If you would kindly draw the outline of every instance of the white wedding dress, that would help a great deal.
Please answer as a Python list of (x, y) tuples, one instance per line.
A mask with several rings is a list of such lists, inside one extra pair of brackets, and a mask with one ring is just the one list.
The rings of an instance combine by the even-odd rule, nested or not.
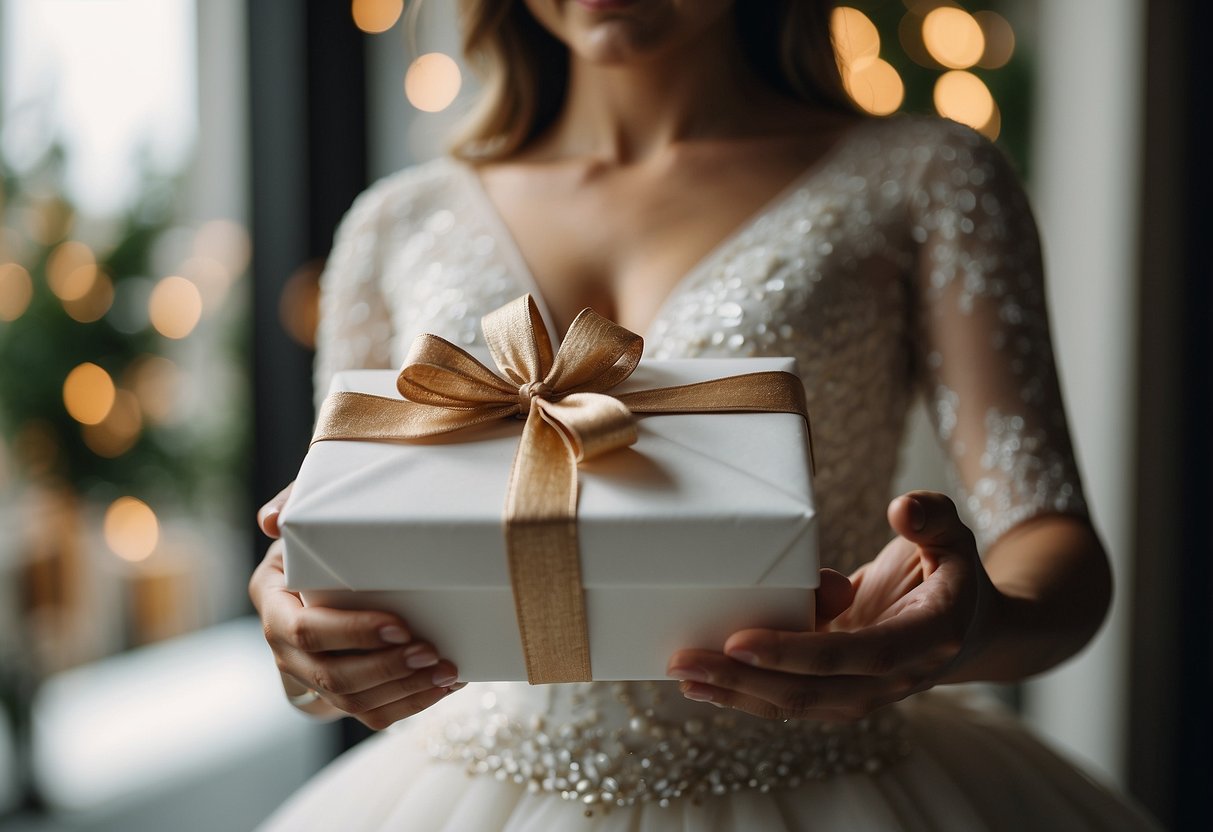
[[(891, 536), (884, 518), (908, 406), (917, 394), (927, 397), (939, 440), (954, 461), (971, 525), (986, 547), (1015, 524), (1042, 512), (1085, 513), (1051, 355), (1036, 227), (1021, 186), (1001, 152), (968, 128), (933, 118), (906, 116), (863, 122), (682, 278), (644, 336), (646, 357), (793, 355), (799, 363), (812, 415), (824, 563), (847, 573), (875, 556)], [(474, 684), (345, 754), (283, 806), (265, 825), (270, 830), (357, 830), (707, 832), (711, 830), (1064, 830), (1153, 828), (1149, 820), (1062, 760), (1001, 711), (954, 692), (930, 691), (855, 723), (771, 722), (685, 700), (672, 682), (529, 686), (523, 683)], [(332, 372), (353, 367), (398, 367), (414, 335), (432, 331), (464, 346), (480, 343), (479, 317), (528, 291), (543, 303), (526, 264), (471, 169), (443, 157), (387, 178), (359, 197), (342, 224), (323, 282), (315, 389), (325, 391)], [(427, 634), (441, 650), (442, 633)]]

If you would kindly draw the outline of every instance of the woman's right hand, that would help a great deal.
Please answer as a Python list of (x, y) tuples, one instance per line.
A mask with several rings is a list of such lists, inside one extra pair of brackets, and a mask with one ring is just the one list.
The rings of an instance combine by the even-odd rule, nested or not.
[[(276, 539), (250, 580), (249, 595), (262, 620), (264, 632), (284, 680), (297, 682), (301, 690), (312, 689), (330, 706), (330, 716), (349, 714), (375, 731), (424, 710), (463, 685), (456, 683), (457, 669), (448, 661), (441, 659), (431, 644), (413, 638), (405, 621), (388, 612), (352, 611), (304, 606), (298, 595), (286, 589), (281, 540)], [(290, 492), (290, 485), (257, 512), (261, 529), (272, 538), (279, 538), (278, 516)]]

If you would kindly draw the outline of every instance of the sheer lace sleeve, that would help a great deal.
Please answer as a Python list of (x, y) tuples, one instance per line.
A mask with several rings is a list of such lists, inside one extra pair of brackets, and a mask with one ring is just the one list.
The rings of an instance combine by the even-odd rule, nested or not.
[(918, 301), (918, 374), (940, 442), (947, 450), (959, 476), (961, 496), (983, 549), (1015, 525), (1041, 513), (1086, 514), (1086, 508), (1066, 423), (1051, 346), (1037, 228), (1021, 184), (1003, 153), (974, 131), (950, 122), (939, 126), (942, 136), (923, 157), (920, 177), (911, 197), (911, 233), (918, 246), (915, 278)]
[(385, 185), (381, 182), (358, 197), (344, 217), (336, 232), (334, 246), (321, 277), (320, 312), (314, 369), (314, 393), (317, 409), (327, 392), (333, 374), (346, 368), (390, 368), (391, 319), (381, 286), (381, 243), (383, 236)]

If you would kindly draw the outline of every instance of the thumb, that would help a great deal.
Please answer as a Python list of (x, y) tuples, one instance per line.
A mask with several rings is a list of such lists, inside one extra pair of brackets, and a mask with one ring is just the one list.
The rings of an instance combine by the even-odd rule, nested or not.
[(976, 543), (972, 531), (961, 521), (954, 502), (944, 494), (927, 491), (912, 491), (895, 498), (888, 507), (888, 521), (893, 530), (906, 539), (916, 544), (933, 560), (932, 569), (940, 559), (950, 556), (971, 557), (976, 555)]
[(293, 481), (266, 503), (258, 512), (257, 517), (258, 523), (264, 533), (268, 536), (276, 539), (280, 537), (280, 530), (278, 520), (280, 513), (291, 493), (293, 486)]

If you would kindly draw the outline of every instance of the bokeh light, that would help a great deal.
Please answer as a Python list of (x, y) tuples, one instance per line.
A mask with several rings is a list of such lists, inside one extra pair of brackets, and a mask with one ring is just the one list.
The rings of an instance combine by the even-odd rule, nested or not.
[(322, 262), (312, 261), (297, 269), (288, 280), (283, 288), (279, 303), (279, 316), (282, 327), (293, 340), (309, 349), (315, 349), (315, 335), (319, 317), (319, 279), (322, 269)]
[(403, 0), (352, 0), (351, 7), (351, 12), (355, 25), (362, 31), (373, 34), (382, 33), (393, 27), (403, 12), (404, 4)]
[(189, 280), (180, 276), (168, 276), (159, 281), (153, 290), (148, 302), (149, 318), (152, 325), (161, 335), (173, 339), (183, 339), (191, 333), (199, 321), (202, 310), (202, 299), (198, 288)]
[(28, 307), (33, 295), (33, 283), (28, 271), (18, 263), (2, 263), (0, 267), (0, 321), (13, 321), (20, 317)]
[(76, 300), (84, 296), (92, 286), (96, 270), (96, 259), (92, 250), (85, 244), (78, 241), (67, 241), (56, 246), (47, 259), (46, 268), (46, 278), (51, 291), (62, 300)]
[(984, 69), (997, 69), (1006, 65), (1013, 55), (1015, 47), (1015, 37), (1012, 25), (1003, 17), (992, 10), (974, 12), (974, 17), (982, 29), (985, 41), (985, 49), (977, 65)]
[(991, 118), (983, 125), (976, 129), (991, 141), (995, 141), (999, 137), (1002, 125), (1001, 118), (1001, 112), (995, 101)]
[(927, 50), (934, 59), (944, 66), (953, 69), (965, 69), (974, 65), (980, 60), (985, 50), (985, 38), (981, 27), (975, 18), (963, 9), (947, 6), (931, 10), (922, 22), (922, 38)]
[(104, 420), (114, 404), (116, 392), (115, 386), (109, 374), (96, 364), (86, 362), (75, 367), (66, 377), (63, 387), (63, 398), (65, 407), (70, 416), (80, 423), (87, 425), (96, 425)]
[(457, 64), (452, 58), (442, 53), (434, 52), (420, 56), (412, 62), (407, 71), (404, 82), (405, 93), (408, 100), (417, 109), (427, 112), (439, 112), (447, 108), (456, 98), (461, 86), (461, 75)]
[(75, 320), (82, 323), (91, 323), (103, 317), (111, 307), (114, 299), (114, 286), (109, 276), (94, 267), (83, 266), (76, 270), (73, 275), (86, 271), (90, 279), (86, 293), (78, 298), (64, 298), (62, 302), (66, 313)]
[(875, 59), (857, 70), (848, 71), (843, 73), (844, 86), (851, 97), (858, 105), (868, 112), (877, 115), (887, 115), (897, 110), (904, 98), (904, 83), (894, 67), (883, 59)]
[(855, 71), (876, 60), (880, 50), (880, 37), (876, 26), (862, 11), (849, 7), (837, 7), (832, 11), (830, 23), (831, 33), (840, 66), (844, 71)]
[(122, 389), (117, 389), (113, 407), (101, 422), (94, 425), (85, 425), (81, 431), (87, 447), (99, 456), (107, 458), (118, 457), (132, 448), (138, 440), (142, 427), (142, 416), (139, 403), (133, 392)]
[(135, 562), (144, 560), (152, 554), (159, 540), (159, 523), (155, 514), (147, 504), (137, 498), (126, 496), (117, 499), (106, 510), (103, 525), (105, 541), (112, 551), (124, 560)]
[(969, 71), (954, 70), (942, 74), (936, 82), (933, 96), (935, 106), (939, 114), (976, 129), (981, 129), (991, 121), (995, 112), (995, 102), (989, 90), (983, 82)]
[(162, 356), (146, 354), (135, 359), (123, 374), (123, 386), (132, 391), (147, 421), (154, 424), (164, 424), (171, 421), (177, 403), (181, 372), (175, 363)]

